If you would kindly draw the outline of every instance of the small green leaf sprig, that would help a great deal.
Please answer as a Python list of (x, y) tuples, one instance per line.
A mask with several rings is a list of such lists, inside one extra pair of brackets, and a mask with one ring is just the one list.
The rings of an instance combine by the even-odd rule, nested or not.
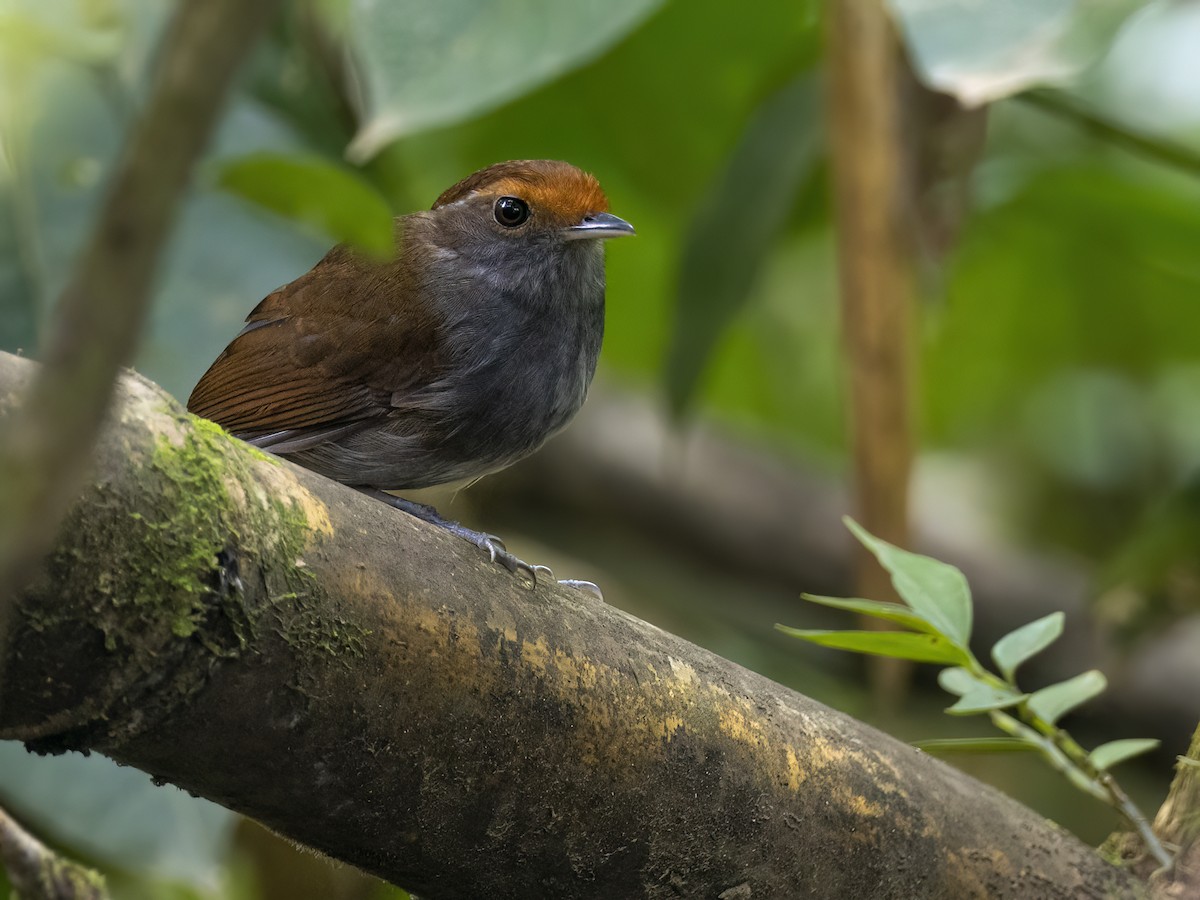
[(862, 653), (944, 665), (938, 679), (940, 686), (958, 699), (945, 711), (953, 715), (986, 714), (1005, 737), (933, 740), (916, 744), (927, 752), (983, 752), (1036, 751), (1081, 790), (1116, 808), (1129, 821), (1161, 866), (1168, 866), (1173, 859), (1154, 834), (1148, 821), (1109, 772), (1115, 765), (1156, 748), (1160, 741), (1149, 739), (1114, 740), (1088, 752), (1057, 724), (1062, 717), (1106, 690), (1106, 679), (1095, 669), (1028, 694), (1020, 689), (1014, 677), (1019, 666), (1051, 645), (1062, 634), (1064, 617), (1060, 611), (1024, 625), (1000, 639), (990, 650), (998, 675), (983, 666), (969, 648), (973, 616), (971, 592), (963, 574), (954, 566), (898, 548), (872, 535), (848, 517), (845, 524), (889, 573), (897, 593), (907, 604), (803, 595), (807, 601), (895, 623), (906, 631), (840, 631), (799, 629), (778, 625), (782, 632), (818, 645)]

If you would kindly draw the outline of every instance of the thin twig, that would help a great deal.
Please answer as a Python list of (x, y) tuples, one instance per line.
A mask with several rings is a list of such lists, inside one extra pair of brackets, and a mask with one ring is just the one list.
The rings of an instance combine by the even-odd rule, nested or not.
[(1016, 97), (1021, 101), (1072, 122), (1088, 132), (1114, 145), (1162, 164), (1176, 168), (1191, 175), (1200, 176), (1200, 151), (1168, 139), (1152, 137), (1105, 116), (1070, 95), (1060, 91), (1042, 89), (1025, 92)]
[(109, 896), (103, 877), (95, 871), (57, 855), (21, 827), (4, 809), (0, 807), (0, 858), (15, 896), (32, 900), (108, 900)]
[(281, 0), (188, 0), (179, 5), (164, 38), (154, 80), (143, 114), (131, 131), (111, 179), (101, 212), (57, 307), (55, 320), (42, 354), (46, 365), (30, 387), (28, 396), (4, 422), (0, 446), (0, 596), (14, 589), (51, 540), (56, 523), (75, 491), (108, 406), (117, 369), (130, 360), (150, 304), (152, 279), (188, 178), (211, 133), (236, 70)]
[(1173, 857), (1160, 842), (1149, 821), (1123, 790), (1110, 773), (1105, 771), (1100, 773), (1099, 780), (1112, 799), (1114, 805), (1134, 827), (1149, 851), (1162, 868), (1170, 867), (1174, 860)]

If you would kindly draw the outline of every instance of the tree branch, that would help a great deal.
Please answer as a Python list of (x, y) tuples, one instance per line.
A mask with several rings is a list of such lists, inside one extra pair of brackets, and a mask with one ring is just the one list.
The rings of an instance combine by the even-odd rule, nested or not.
[(95, 871), (57, 855), (21, 827), (4, 809), (0, 807), (0, 859), (13, 891), (13, 896), (30, 900), (110, 900), (104, 878)]
[[(816, 464), (805, 466), (731, 434), (710, 421), (697, 420), (679, 431), (652, 401), (608, 386), (594, 387), (579, 417), (535, 456), (489, 478), (470, 498), (481, 514), (477, 526), (505, 531), (528, 525), (528, 510), (548, 510), (552, 518), (610, 522), (623, 531), (635, 532), (651, 552), (683, 552), (747, 580), (791, 591), (848, 597), (854, 590), (849, 560), (856, 544), (839, 522), (850, 506), (842, 481)], [(1200, 683), (1200, 663), (1194, 650), (1200, 641), (1200, 616), (1186, 617), (1132, 647), (1123, 646), (1091, 610), (1095, 572), (1062, 554), (1012, 546), (980, 525), (986, 516), (974, 509), (964, 517), (962, 481), (919, 477), (914, 508), (914, 549), (962, 568), (976, 597), (974, 639), (983, 650), (1015, 628), (1055, 611), (1066, 612), (1067, 625), (1053, 652), (1040, 655), (1021, 668), (1034, 687), (1068, 678), (1087, 668), (1100, 668), (1115, 677), (1101, 700), (1104, 718), (1153, 733), (1183, 747), (1200, 719), (1200, 696), (1177, 685)]]
[[(0, 634), (0, 738), (21, 739), (40, 750), (93, 749), (256, 818), (278, 832), (432, 898), (493, 897), (1017, 897), (1136, 896), (1137, 882), (1039, 816), (924, 754), (586, 595), (543, 583), (531, 591), (465, 543), (312, 473), (264, 456), (187, 414), (150, 383), (131, 375), (119, 383), (117, 410), (97, 447), (97, 475), (68, 515), (57, 546), (24, 593), (4, 601), (16, 610)], [(0, 399), (32, 378), (34, 364), (0, 353)]]
[(1200, 175), (1200, 153), (1190, 147), (1169, 139), (1150, 136), (1103, 115), (1076, 97), (1066, 92), (1047, 89), (1035, 89), (1018, 94), (1015, 99), (1071, 122), (1086, 132), (1126, 151), (1193, 176)]
[(107, 409), (118, 368), (130, 359), (150, 302), (150, 284), (189, 174), (204, 149), (236, 70), (281, 0), (186, 0), (178, 5), (159, 53), (160, 60), (145, 109), (131, 133), (111, 179), (100, 215), (57, 307), (54, 325), (43, 354), (46, 365), (30, 388), (30, 397), (11, 417), (0, 443), (0, 596), (13, 589), (48, 545), (57, 523), (77, 487), (93, 441)]

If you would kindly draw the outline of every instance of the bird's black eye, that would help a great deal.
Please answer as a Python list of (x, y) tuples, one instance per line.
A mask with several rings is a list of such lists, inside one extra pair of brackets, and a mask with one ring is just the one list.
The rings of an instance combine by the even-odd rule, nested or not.
[(530, 211), (526, 202), (516, 197), (506, 196), (498, 199), (495, 204), (494, 211), (494, 216), (497, 222), (503, 226), (511, 228), (519, 226), (529, 218)]

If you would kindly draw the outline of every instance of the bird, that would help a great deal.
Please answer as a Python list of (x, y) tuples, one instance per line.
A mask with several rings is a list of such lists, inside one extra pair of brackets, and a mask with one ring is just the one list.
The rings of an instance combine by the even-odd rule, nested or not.
[[(628, 221), (609, 212), (608, 200), (595, 177), (564, 161), (515, 160), (488, 165), (445, 190), (429, 209), (395, 218), (395, 254), (388, 260), (370, 259), (346, 245), (335, 246), (310, 271), (266, 296), (247, 316), (244, 326), (196, 383), (186, 406), (191, 413), (217, 423), (235, 437), (358, 490), (473, 543), (510, 571), (525, 573), (535, 585), (544, 566), (532, 566), (510, 553), (499, 538), (443, 518), (433, 507), (405, 499), (391, 492), (470, 483), (528, 456), (572, 419), (584, 402), (601, 350), (605, 313), (605, 240), (635, 234)], [(589, 582), (564, 582), (593, 589)]]

